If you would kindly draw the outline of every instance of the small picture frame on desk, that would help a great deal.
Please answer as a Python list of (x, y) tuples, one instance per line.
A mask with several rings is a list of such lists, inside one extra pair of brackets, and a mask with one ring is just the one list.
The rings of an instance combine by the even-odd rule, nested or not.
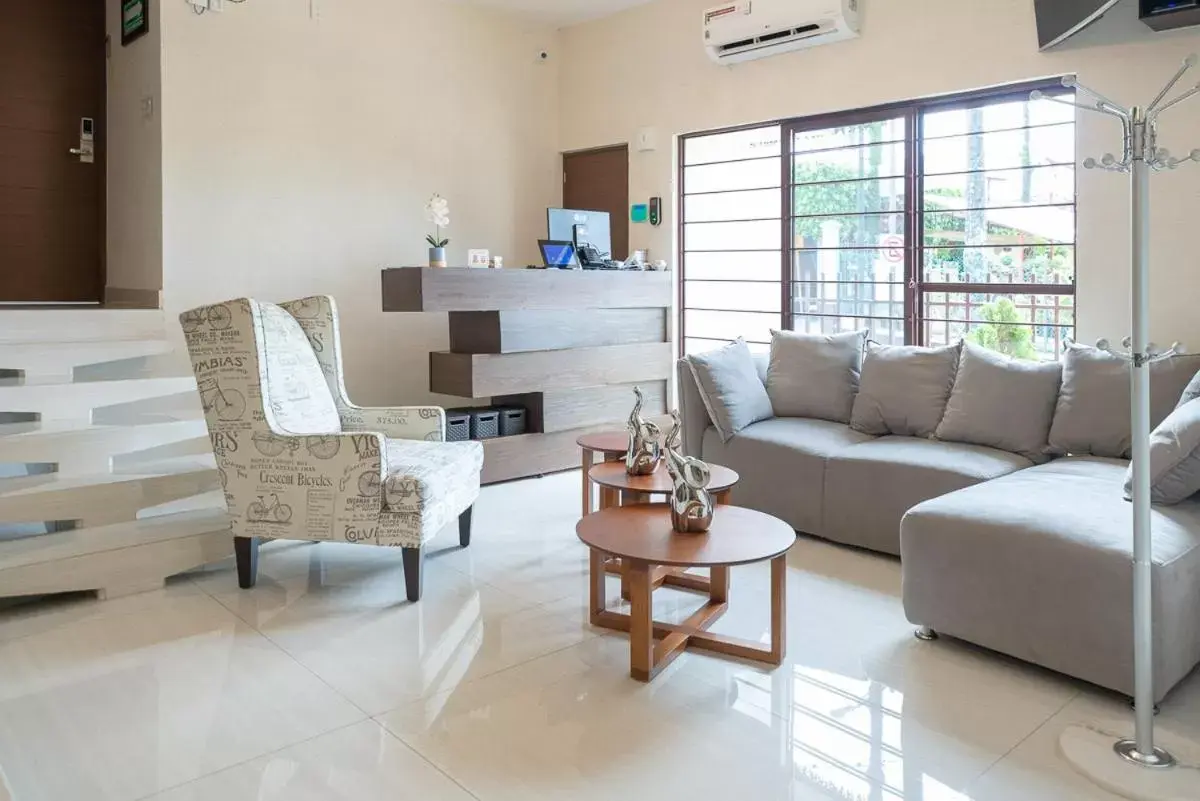
[(468, 252), (468, 267), (473, 268), (488, 268), (490, 263), (490, 251), (485, 249), (470, 249)]

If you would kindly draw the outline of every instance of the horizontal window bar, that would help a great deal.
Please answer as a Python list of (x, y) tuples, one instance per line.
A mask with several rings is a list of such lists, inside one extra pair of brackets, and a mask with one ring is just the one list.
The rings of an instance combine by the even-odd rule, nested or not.
[(792, 279), (791, 283), (797, 284), (816, 285), (837, 285), (860, 286), (908, 286), (904, 281), (849, 281), (835, 280), (813, 279)]
[(922, 213), (927, 215), (940, 214), (950, 214), (957, 215), (975, 212), (1004, 211), (1013, 210), (1056, 209), (1074, 209), (1078, 206), (1076, 202), (1060, 203), (997, 206), (964, 208), (949, 208), (935, 209), (923, 208)]
[(777, 186), (767, 187), (747, 189), (736, 189), (712, 190), (697, 192), (688, 192), (684, 191), (682, 195), (685, 199), (710, 195), (721, 195), (735, 193), (755, 192), (776, 191), (783, 191)]
[(932, 136), (924, 136), (920, 137), (920, 142), (932, 142), (998, 133), (1007, 133), (1028, 130), (1033, 130), (1076, 125), (1076, 121), (1070, 120), (1058, 122), (1035, 124), (1033, 125), (991, 129), (984, 129), (955, 134), (947, 134)]
[[(809, 150), (798, 150), (792, 149), (788, 155), (805, 155), (827, 153), (841, 151), (851, 151), (861, 149), (866, 147), (905, 144), (907, 140), (906, 138), (875, 141), (869, 141), (858, 144), (853, 144)], [(810, 129), (814, 131), (829, 130), (828, 129)], [(802, 131), (801, 133), (806, 133), (812, 131)]]
[(984, 173), (1016, 172), (1071, 167), (1077, 167), (1076, 162), (1054, 162), (1045, 164), (987, 169), (968, 170), (953, 172), (924, 173), (930, 177), (947, 177), (959, 175), (968, 175)]
[[(797, 312), (793, 312), (793, 316), (797, 317), (812, 318), (828, 318), (858, 320), (873, 320), (893, 322), (905, 322), (908, 318), (902, 317), (874, 316), (869, 316), (850, 314), (832, 314)], [(886, 303), (889, 301), (876, 301), (879, 303)]]
[(690, 253), (780, 253), (780, 248), (743, 248), (733, 249), (690, 249), (681, 251), (685, 254)]
[[(908, 213), (903, 209), (897, 209), (895, 210), (873, 211), (869, 212), (849, 211), (842, 213), (831, 213), (827, 212), (818, 214), (794, 214), (790, 216), (790, 220), (804, 219), (835, 218), (891, 216), (900, 216)], [(875, 246), (876, 249), (880, 246)]]
[(716, 165), (731, 164), (782, 159), (784, 156), (780, 154), (762, 156), (738, 158), (718, 161), (701, 162), (693, 163), (685, 163), (682, 165), (684, 169)]
[[(683, 338), (691, 340), (699, 340), (717, 342), (732, 342), (736, 340), (713, 337), (693, 335), (687, 335)], [(768, 345), (772, 343), (767, 341), (748, 339), (743, 339), (749, 344), (757, 344)]]
[(736, 314), (759, 314), (780, 315), (779, 310), (744, 309), (726, 308), (719, 308), (692, 306), (687, 306), (686, 303), (683, 307), (685, 311), (712, 312)]
[(788, 184), (788, 188), (807, 187), (818, 187), (831, 185), (891, 181), (904, 181), (907, 177), (903, 174), (886, 175), (841, 179), (835, 179), (823, 181), (801, 182), (793, 182)]
[(973, 294), (1012, 294), (1035, 295), (1075, 295), (1076, 288), (1074, 284), (1042, 284), (974, 283), (922, 283), (919, 289), (924, 293)]

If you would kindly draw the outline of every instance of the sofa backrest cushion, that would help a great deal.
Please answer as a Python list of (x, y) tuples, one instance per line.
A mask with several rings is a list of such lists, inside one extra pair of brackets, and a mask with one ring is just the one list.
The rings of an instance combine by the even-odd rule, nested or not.
[(774, 330), (766, 386), (776, 417), (807, 417), (845, 423), (849, 422), (862, 368), (863, 348), (868, 331), (864, 330), (836, 335), (818, 335)]
[(689, 355), (686, 359), (691, 370), (705, 408), (723, 441), (727, 441), (746, 426), (774, 416), (770, 399), (758, 373), (753, 356), (742, 338), (726, 346), (709, 352)]
[[(1169, 505), (1178, 504), (1200, 491), (1200, 398), (1184, 404), (1172, 412), (1151, 434), (1150, 443), (1151, 503)], [(1127, 500), (1132, 500), (1132, 463), (1125, 474), (1124, 495)]]
[[(1057, 454), (1089, 455), (1112, 458), (1130, 458), (1131, 438), (1130, 365), (1125, 358), (1091, 347), (1070, 343), (1063, 353), (1063, 381), (1049, 437), (1051, 452)], [(1152, 363), (1150, 367), (1151, 399), (1151, 428), (1156, 427), (1168, 416), (1179, 401), (1184, 389), (1200, 367), (1200, 356), (1184, 355)]]
[(959, 356), (959, 345), (927, 348), (915, 346), (887, 345), (869, 342), (866, 349), (858, 395), (854, 400), (850, 426), (863, 433), (878, 435), (888, 434), (917, 437), (932, 437), (940, 423), (953, 387)]
[(1061, 383), (1062, 367), (1058, 361), (1042, 362), (1014, 359), (969, 341), (964, 341), (957, 372), (943, 418), (936, 431), (937, 439), (987, 446), (1020, 454), (1036, 463), (1048, 461), (1048, 439)]

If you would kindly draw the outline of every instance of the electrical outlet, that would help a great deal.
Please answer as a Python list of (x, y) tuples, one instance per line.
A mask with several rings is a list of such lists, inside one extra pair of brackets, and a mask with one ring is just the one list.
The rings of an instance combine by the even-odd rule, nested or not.
[(155, 103), (153, 95), (146, 95), (141, 98), (141, 109), (143, 120), (149, 120), (153, 119), (155, 111)]

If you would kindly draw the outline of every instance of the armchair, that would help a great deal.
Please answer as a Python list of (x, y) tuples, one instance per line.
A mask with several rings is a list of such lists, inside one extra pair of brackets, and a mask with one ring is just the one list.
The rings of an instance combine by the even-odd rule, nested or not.
[(470, 544), (472, 507), (478, 495), (484, 451), (478, 442), (444, 443), (445, 413), (438, 407), (360, 408), (349, 402), (344, 386), (337, 312), (333, 298), (318, 296), (276, 305), (242, 298), (184, 312), (181, 319), (232, 523), (239, 583), (244, 590), (255, 586), (259, 543), (264, 539), (331, 541), (402, 548), (408, 599), (415, 602), (421, 598), (425, 544), (457, 517), (462, 548)]

